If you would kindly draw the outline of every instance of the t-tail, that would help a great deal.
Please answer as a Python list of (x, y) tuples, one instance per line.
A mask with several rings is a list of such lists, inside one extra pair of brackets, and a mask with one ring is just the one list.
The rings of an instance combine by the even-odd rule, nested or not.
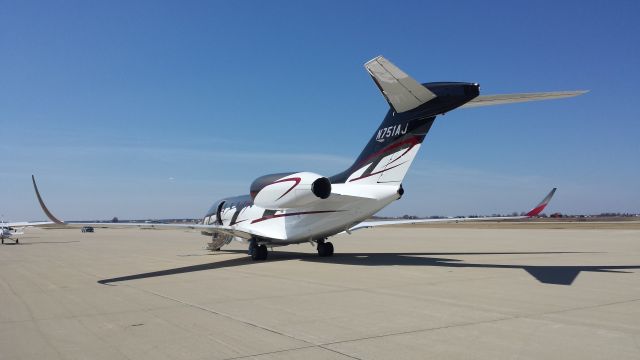
[(366, 63), (365, 67), (391, 107), (385, 118), (353, 165), (343, 172), (331, 178), (332, 183), (363, 184), (400, 184), (409, 169), (437, 115), (450, 111), (466, 103), (479, 95), (479, 85), (470, 83), (435, 83), (421, 84), (380, 55)]
[(494, 95), (480, 96), (479, 84), (475, 83), (447, 82), (419, 83), (382, 56), (378, 56), (365, 64), (366, 69), (391, 107), (386, 116), (354, 163), (346, 170), (330, 178), (332, 183), (358, 184), (377, 184), (400, 185), (408, 171), (437, 115), (443, 114), (459, 107), (472, 107), (570, 97), (585, 93), (581, 91)]

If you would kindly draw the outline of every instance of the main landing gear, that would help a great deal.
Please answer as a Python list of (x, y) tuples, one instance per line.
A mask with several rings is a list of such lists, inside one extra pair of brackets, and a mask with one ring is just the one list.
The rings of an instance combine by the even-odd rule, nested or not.
[[(5, 243), (5, 238), (2, 238), (1, 241), (2, 245), (6, 244)], [(17, 237), (15, 240), (15, 244), (19, 244), (19, 240)]]
[(249, 255), (251, 255), (253, 261), (254, 260), (266, 260), (268, 255), (268, 250), (265, 244), (259, 245), (256, 240), (257, 239), (252, 239), (250, 240), (249, 251)]
[(334, 252), (334, 248), (332, 243), (330, 242), (325, 242), (325, 239), (321, 239), (317, 241), (317, 247), (318, 255), (321, 257), (328, 257), (332, 256)]

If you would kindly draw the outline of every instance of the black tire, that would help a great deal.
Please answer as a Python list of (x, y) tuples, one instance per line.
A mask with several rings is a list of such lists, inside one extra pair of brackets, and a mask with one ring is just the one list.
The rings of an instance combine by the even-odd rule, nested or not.
[(19, 244), (19, 239), (16, 239), (16, 242), (14, 243)]
[(251, 243), (249, 247), (249, 253), (251, 256), (253, 261), (254, 260), (258, 260), (258, 245), (254, 243)]
[(318, 255), (321, 257), (326, 257), (327, 255), (327, 247), (325, 243), (318, 243), (317, 247)]
[(268, 251), (267, 246), (263, 244), (255, 247), (253, 252), (252, 253), (252, 259), (257, 261), (262, 260), (266, 260), (266, 259), (268, 255)]
[(325, 256), (329, 257), (333, 255), (334, 253), (334, 248), (332, 243), (330, 242), (326, 242), (325, 244), (326, 250), (326, 254)]
[(318, 254), (321, 257), (327, 257), (332, 256), (334, 252), (334, 248), (332, 243), (330, 242), (319, 242), (317, 246)]
[(2, 244), (4, 244), (4, 238), (2, 238)]

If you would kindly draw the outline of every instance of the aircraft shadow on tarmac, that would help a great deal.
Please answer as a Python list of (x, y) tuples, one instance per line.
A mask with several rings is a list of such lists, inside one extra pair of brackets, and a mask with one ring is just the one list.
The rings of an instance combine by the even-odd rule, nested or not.
[[(312, 262), (361, 266), (418, 266), (458, 268), (507, 269), (521, 269), (526, 271), (541, 283), (560, 285), (571, 285), (581, 272), (631, 273), (627, 270), (640, 269), (640, 265), (587, 266), (525, 265), (470, 263), (459, 259), (445, 258), (438, 256), (501, 255), (542, 255), (565, 254), (578, 254), (586, 252), (486, 252), (454, 253), (424, 253), (420, 252), (406, 253), (338, 253), (329, 258), (320, 258), (315, 254), (276, 251), (270, 253), (267, 263), (281, 261), (296, 260)], [(209, 263), (143, 273), (99, 280), (98, 283), (107, 285), (119, 282), (201, 271), (242, 266), (248, 266), (262, 263), (253, 261), (249, 257), (241, 257)], [(243, 251), (235, 251), (231, 250), (225, 253), (246, 253)]]

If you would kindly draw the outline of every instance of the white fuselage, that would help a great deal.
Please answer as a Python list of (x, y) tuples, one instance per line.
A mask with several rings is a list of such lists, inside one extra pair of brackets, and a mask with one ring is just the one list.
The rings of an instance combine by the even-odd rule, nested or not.
[[(274, 211), (265, 215), (265, 209), (254, 204), (247, 203), (227, 204), (220, 210), (220, 219), (223, 225), (231, 226), (238, 230), (256, 234), (260, 241), (276, 245), (284, 245), (322, 239), (344, 231), (356, 224), (368, 218), (392, 202), (400, 198), (398, 185), (369, 185), (335, 184), (330, 196), (326, 199), (320, 199), (303, 207), (286, 209)], [(215, 222), (215, 214), (204, 218), (205, 224)]]
[(0, 229), (0, 239), (11, 239), (15, 238), (15, 236), (24, 234), (22, 232), (12, 231), (11, 229), (4, 227)]

